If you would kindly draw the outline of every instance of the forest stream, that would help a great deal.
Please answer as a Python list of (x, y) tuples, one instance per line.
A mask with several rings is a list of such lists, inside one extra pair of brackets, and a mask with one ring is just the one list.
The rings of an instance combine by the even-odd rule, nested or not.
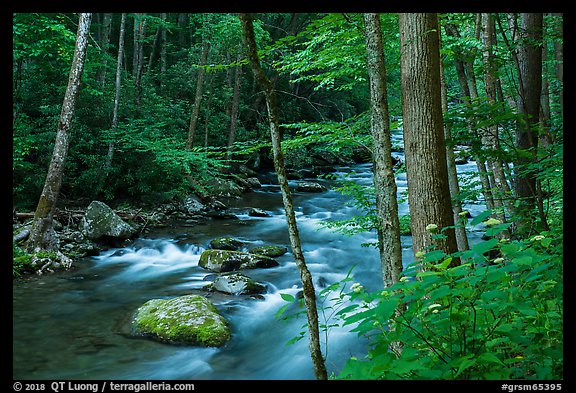
[[(274, 318), (278, 311), (286, 302), (280, 297), (281, 292), (296, 296), (301, 289), (300, 279), (291, 252), (277, 258), (279, 267), (247, 270), (245, 274), (267, 286), (267, 292), (260, 298), (228, 295), (202, 290), (214, 274), (198, 266), (199, 256), (213, 238), (231, 236), (244, 241), (248, 248), (258, 245), (281, 245), (290, 247), (279, 188), (272, 184), (266, 185), (231, 202), (231, 213), (238, 215), (236, 220), (212, 220), (200, 225), (158, 228), (124, 248), (107, 250), (98, 256), (83, 259), (70, 271), (23, 280), (13, 286), (13, 379), (20, 379), (278, 379), (315, 379), (306, 336), (292, 345), (286, 343), (298, 335), (306, 321), (304, 316), (285, 320)], [(362, 247), (363, 243), (375, 243), (376, 233), (364, 233), (350, 237), (320, 226), (323, 220), (345, 219), (362, 213), (349, 203), (349, 198), (334, 190), (335, 180), (315, 180), (327, 186), (329, 190), (321, 193), (293, 193), (294, 202), (304, 255), (318, 291), (345, 278), (353, 265), (352, 278), (369, 290), (377, 290), (382, 286), (378, 251), (373, 247)], [(214, 348), (170, 345), (148, 339), (131, 337), (128, 328), (130, 319), (135, 310), (149, 299), (179, 296), (196, 292), (207, 296), (232, 326), (232, 338), (224, 347)], [(354, 327), (330, 328), (327, 347), (322, 342), (328, 372), (337, 374), (348, 358), (365, 354), (367, 341), (350, 330)], [(337, 175), (346, 175), (358, 183), (368, 185), (372, 182), (371, 163), (338, 168)], [(410, 236), (402, 236), (404, 265), (413, 262)], [(252, 206), (268, 211), (271, 217), (250, 217), (247, 212)], [(397, 174), (398, 196), (406, 190), (406, 173)], [(460, 173), (475, 173), (475, 162), (457, 166)], [(482, 204), (464, 206), (474, 217), (485, 208)], [(408, 214), (407, 201), (399, 205), (400, 215)], [(481, 231), (469, 233), (472, 242), (480, 238)]]

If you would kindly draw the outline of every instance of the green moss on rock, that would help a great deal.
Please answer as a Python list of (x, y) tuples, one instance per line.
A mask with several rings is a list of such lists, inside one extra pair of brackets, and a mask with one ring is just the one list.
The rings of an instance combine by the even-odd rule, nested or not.
[(252, 254), (264, 255), (265, 256), (273, 258), (282, 256), (288, 252), (288, 248), (281, 246), (277, 246), (271, 245), (269, 246), (260, 246), (252, 248), (249, 252)]
[(236, 251), (220, 250), (206, 250), (200, 255), (199, 266), (214, 272), (228, 272), (243, 269), (266, 268), (277, 266), (278, 262), (272, 258), (266, 256)]
[(219, 314), (215, 307), (208, 299), (198, 295), (187, 295), (171, 299), (153, 299), (148, 301), (137, 310), (132, 321), (132, 331), (135, 336), (147, 336), (163, 342), (178, 344), (187, 344), (205, 346), (222, 346), (232, 337), (228, 322)]
[(214, 239), (210, 242), (210, 246), (214, 249), (235, 251), (239, 249), (243, 244), (243, 242), (237, 239), (230, 237), (222, 237)]

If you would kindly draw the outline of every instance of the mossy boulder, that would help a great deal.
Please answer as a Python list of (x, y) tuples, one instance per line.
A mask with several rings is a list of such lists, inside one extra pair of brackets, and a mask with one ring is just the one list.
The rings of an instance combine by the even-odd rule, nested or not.
[(212, 240), (210, 243), (212, 249), (224, 250), (237, 251), (243, 244), (243, 242), (237, 239), (230, 237), (220, 237)]
[(262, 255), (252, 254), (238, 251), (220, 250), (212, 250), (210, 249), (205, 251), (200, 255), (199, 266), (214, 272), (226, 272), (244, 269), (267, 268), (278, 266), (278, 262), (272, 258)]
[(159, 341), (174, 344), (183, 344), (216, 347), (224, 345), (231, 337), (231, 333), (228, 322), (218, 312), (215, 307), (208, 299), (198, 295), (188, 295), (170, 299), (153, 299), (148, 301), (137, 310), (132, 320), (132, 333), (137, 336), (150, 337)]
[(84, 235), (91, 240), (98, 240), (105, 237), (113, 238), (126, 239), (132, 237), (138, 231), (123, 220), (109, 207), (105, 203), (98, 201), (93, 201), (89, 205), (81, 222), (80, 227)]
[(233, 295), (252, 295), (264, 293), (266, 290), (266, 286), (241, 273), (231, 273), (227, 274), (219, 275), (210, 286), (210, 289)]
[(311, 182), (305, 181), (306, 182), (301, 182), (297, 184), (296, 189), (296, 191), (301, 192), (318, 193), (326, 191), (327, 189), (325, 186), (319, 183), (315, 182)]
[(249, 253), (254, 254), (262, 255), (273, 258), (282, 256), (288, 252), (288, 248), (281, 246), (270, 245), (266, 246), (260, 246), (249, 249)]

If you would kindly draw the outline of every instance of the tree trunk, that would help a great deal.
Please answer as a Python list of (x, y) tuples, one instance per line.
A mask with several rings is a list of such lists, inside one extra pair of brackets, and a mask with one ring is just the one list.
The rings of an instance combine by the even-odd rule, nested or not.
[(385, 64), (380, 19), (379, 13), (365, 13), (364, 17), (368, 72), (371, 101), (371, 126), (374, 145), (373, 159), (374, 165), (374, 182), (376, 197), (376, 207), (378, 219), (379, 248), (383, 283), (384, 287), (389, 287), (398, 282), (403, 268), (398, 214), (397, 191), (391, 158), (391, 142), (388, 107)]
[[(454, 225), (452, 213), (448, 180), (441, 102), (438, 30), (437, 15), (433, 13), (400, 13), (399, 18), (401, 51), (400, 56), (402, 100), (406, 167), (414, 253), (425, 252), (429, 246), (434, 245), (447, 253), (453, 253), (458, 250), (453, 227), (444, 231), (445, 239), (433, 239), (433, 232), (426, 229), (429, 224), (436, 225), (438, 231)], [(459, 263), (455, 258), (453, 264)]]
[[(446, 143), (446, 151), (448, 178), (450, 193), (452, 201), (452, 206), (454, 221), (457, 225), (455, 229), (455, 234), (459, 252), (469, 250), (468, 240), (465, 226), (459, 224), (462, 220), (460, 215), (462, 212), (462, 204), (459, 198), (460, 194), (454, 151), (452, 145), (448, 143), (452, 140), (450, 125), (444, 122), (444, 136)], [(441, 56), (439, 60), (440, 66), (441, 98), (442, 102), (442, 109), (443, 113), (448, 113), (447, 87), (444, 72), (444, 64)], [(438, 30), (439, 42), (441, 46), (441, 34)]]
[(200, 60), (200, 68), (198, 69), (196, 90), (192, 113), (190, 119), (187, 143), (186, 144), (186, 150), (190, 150), (193, 148), (195, 135), (199, 113), (200, 108), (203, 95), (205, 70), (204, 67), (206, 65), (210, 44), (203, 36), (203, 43), (202, 52)]
[[(537, 160), (538, 136), (538, 128), (542, 83), (542, 51), (540, 47), (542, 40), (542, 33), (543, 17), (542, 13), (521, 13), (520, 44), (518, 51), (519, 84), (518, 107), (518, 112), (524, 116), (516, 131), (516, 147), (520, 153), (515, 163), (515, 168), (522, 170), (527, 166), (534, 165)], [(531, 170), (527, 173), (517, 173), (514, 179), (514, 189), (516, 196), (521, 202), (520, 207), (521, 213), (524, 218), (520, 220), (518, 231), (529, 230), (533, 225), (533, 221), (531, 211), (542, 202), (537, 192), (537, 188), (535, 171)], [(542, 224), (547, 228), (545, 217), (540, 217), (544, 220)]]
[[(474, 70), (472, 66), (474, 53), (471, 60), (465, 62), (466, 55), (456, 50), (455, 63), (463, 101), (473, 108), (476, 104), (478, 100), (478, 93), (476, 85), (476, 80)], [(487, 209), (493, 210), (494, 204), (492, 193), (492, 188), (489, 177), (487, 172), (485, 160), (481, 158), (479, 154), (475, 153), (474, 158), (477, 166), (478, 172), (482, 187), (482, 192)], [(448, 35), (458, 38), (461, 37), (455, 24), (446, 24), (445, 29)], [(473, 120), (471, 118), (468, 123), (469, 133), (475, 137), (477, 131)], [(476, 25), (481, 26), (481, 21), (478, 21)]]
[(140, 105), (142, 93), (142, 86), (141, 81), (143, 72), (144, 54), (144, 43), (146, 27), (146, 22), (145, 15), (147, 14), (142, 14), (138, 28), (138, 51), (136, 68), (135, 75), (136, 98), (135, 102), (137, 107), (141, 106)]
[[(164, 75), (167, 69), (167, 37), (166, 28), (163, 26), (161, 34), (161, 44), (160, 63), (161, 61), (160, 68), (160, 92), (162, 93), (164, 89)], [(161, 13), (161, 18), (164, 23), (167, 18), (167, 13)]]
[[(564, 112), (563, 111), (563, 22), (557, 28), (556, 32), (559, 38), (562, 38), (554, 41), (554, 49), (556, 64), (556, 76), (559, 82), (559, 90), (558, 92), (559, 96), (560, 112), (560, 116), (562, 116)], [(563, 13), (553, 13), (554, 16), (563, 20)]]
[(43, 190), (36, 209), (29, 239), (26, 247), (28, 251), (33, 252), (40, 249), (57, 250), (57, 240), (54, 233), (52, 217), (56, 206), (64, 173), (64, 168), (69, 145), (70, 127), (83, 72), (87, 49), (89, 31), (92, 14), (88, 13), (80, 13), (75, 49), (66, 92), (64, 98), (57, 130), (55, 144)]
[[(482, 141), (485, 147), (494, 154), (492, 159), (488, 160), (488, 167), (492, 171), (494, 180), (492, 192), (494, 200), (495, 215), (500, 221), (505, 222), (506, 218), (504, 206), (510, 215), (513, 215), (514, 209), (511, 198), (511, 191), (504, 173), (502, 161), (496, 153), (500, 151), (499, 132), (499, 126), (497, 122), (489, 126), (487, 131), (482, 134)], [(491, 14), (483, 14), (483, 29), (484, 27), (483, 42), (484, 48), (483, 57), (485, 73), (485, 89), (487, 101), (494, 109), (496, 107), (497, 99), (497, 72), (494, 62), (493, 46), (495, 45), (495, 25)], [(502, 231), (501, 237), (509, 237), (509, 231)]]
[(265, 94), (272, 142), (275, 167), (282, 193), (290, 240), (295, 262), (300, 274), (303, 290), (303, 295), (306, 307), (309, 333), (309, 346), (315, 373), (317, 379), (328, 379), (319, 339), (319, 332), (316, 296), (311, 274), (307, 268), (301, 246), (292, 200), (285, 169), (280, 137), (278, 112), (275, 92), (270, 81), (262, 70), (258, 56), (253, 27), (252, 15), (240, 13), (239, 17), (241, 21), (244, 42), (253, 73), (255, 78)]
[(99, 83), (102, 88), (105, 86), (106, 72), (108, 56), (108, 48), (110, 41), (110, 36), (111, 30), (113, 13), (105, 13), (104, 16), (103, 27), (100, 42), (101, 50), (103, 53), (102, 61), (102, 65), (98, 72), (97, 79)]
[[(232, 102), (230, 117), (231, 122), (229, 136), (227, 145), (227, 149), (226, 160), (230, 160), (231, 156), (231, 149), (236, 137), (239, 102), (240, 91), (242, 71), (242, 65), (238, 64), (236, 67), (235, 79)], [(237, 62), (239, 63), (241, 59), (241, 52), (239, 47), (239, 51), (237, 57)]]
[[(122, 67), (124, 47), (126, 13), (122, 13), (119, 38), (117, 61), (115, 85), (115, 95), (112, 121), (111, 128), (112, 131), (116, 130), (118, 123), (118, 112), (120, 99)], [(107, 158), (105, 163), (106, 177), (112, 164), (114, 153), (115, 142), (110, 140), (109, 145)]]

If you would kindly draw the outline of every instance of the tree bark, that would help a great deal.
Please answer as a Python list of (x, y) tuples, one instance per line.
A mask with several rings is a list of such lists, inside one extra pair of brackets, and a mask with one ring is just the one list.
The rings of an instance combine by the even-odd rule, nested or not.
[[(126, 14), (122, 13), (118, 47), (117, 62), (115, 84), (115, 95), (112, 121), (111, 128), (112, 131), (116, 130), (118, 123), (118, 112), (120, 99), (121, 89), (122, 64), (123, 62), (125, 28)], [(115, 144), (114, 141), (109, 141), (107, 158), (105, 164), (106, 176), (112, 164), (114, 153), (114, 148)]]
[(105, 87), (106, 74), (108, 55), (108, 48), (110, 41), (110, 37), (113, 15), (112, 13), (105, 13), (104, 17), (102, 33), (100, 38), (100, 42), (101, 50), (103, 53), (102, 61), (102, 65), (98, 72), (97, 78), (101, 87)]
[[(523, 120), (516, 131), (516, 148), (521, 151), (515, 163), (515, 169), (535, 164), (537, 159), (538, 137), (538, 124), (539, 120), (542, 82), (542, 51), (540, 46), (542, 39), (543, 13), (521, 13), (520, 44), (518, 51), (519, 84), (518, 107), (519, 113), (524, 115)], [(519, 230), (529, 230), (532, 226), (533, 222), (530, 211), (542, 201), (537, 192), (536, 176), (534, 170), (527, 173), (516, 173), (513, 184), (516, 197), (521, 201), (520, 210), (525, 218), (519, 221)], [(544, 217), (543, 224), (547, 227)]]
[(374, 182), (376, 197), (376, 207), (378, 218), (379, 249), (383, 283), (384, 287), (388, 287), (398, 282), (403, 269), (402, 262), (402, 253), (400, 237), (400, 227), (398, 215), (397, 191), (391, 158), (391, 140), (389, 120), (385, 65), (380, 18), (379, 14), (373, 13), (365, 13), (364, 17), (368, 72), (371, 102), (371, 128), (374, 145), (373, 157), (374, 171)]
[(190, 150), (193, 148), (195, 135), (200, 108), (203, 95), (205, 70), (204, 67), (207, 61), (210, 44), (204, 35), (203, 37), (202, 52), (200, 60), (200, 68), (198, 69), (196, 89), (192, 113), (190, 119), (187, 143), (186, 144), (186, 150)]
[(80, 15), (74, 54), (69, 76), (68, 85), (64, 98), (56, 134), (55, 144), (45, 183), (36, 209), (30, 235), (26, 247), (28, 251), (33, 252), (40, 249), (57, 250), (57, 241), (53, 227), (53, 215), (58, 199), (64, 173), (64, 168), (69, 145), (70, 128), (83, 72), (88, 43), (88, 37), (92, 14), (87, 12)]
[[(230, 113), (230, 128), (228, 141), (227, 145), (227, 149), (226, 160), (230, 160), (231, 156), (231, 152), (232, 146), (235, 140), (238, 120), (238, 115), (239, 101), (241, 81), (242, 71), (242, 65), (238, 64), (236, 67), (234, 88), (233, 93), (232, 101), (232, 105)], [(241, 52), (239, 47), (239, 51), (237, 57), (237, 62), (240, 62), (241, 58)]]
[[(510, 215), (514, 214), (514, 209), (511, 197), (512, 193), (507, 181), (503, 167), (502, 160), (495, 154), (501, 151), (499, 137), (499, 126), (497, 122), (489, 126), (487, 131), (483, 132), (482, 141), (486, 148), (493, 153), (493, 157), (488, 160), (488, 167), (492, 171), (494, 180), (493, 185), (492, 192), (495, 210), (494, 214), (501, 222), (506, 222), (504, 206)], [(485, 89), (487, 101), (494, 109), (497, 103), (497, 71), (494, 62), (493, 46), (495, 45), (495, 24), (491, 14), (483, 14), (483, 58), (485, 73)], [(509, 237), (509, 233), (507, 230), (500, 233), (502, 237)]]
[[(473, 108), (477, 104), (478, 98), (478, 91), (476, 85), (476, 80), (474, 70), (472, 66), (475, 54), (475, 50), (470, 56), (472, 59), (468, 61), (464, 61), (467, 57), (460, 50), (455, 50), (455, 64), (461, 91), (463, 102)], [(482, 192), (487, 209), (494, 210), (494, 203), (492, 193), (492, 188), (486, 167), (486, 162), (479, 154), (475, 153), (474, 158), (477, 166), (478, 172), (482, 187)], [(446, 33), (451, 36), (457, 38), (461, 38), (456, 26), (448, 22), (445, 26)], [(468, 122), (469, 133), (474, 137), (477, 133), (476, 127), (474, 122), (471, 118)], [(477, 32), (481, 27), (481, 13), (479, 18), (477, 18)], [(475, 39), (479, 39), (479, 31)]]
[[(458, 224), (461, 222), (462, 204), (459, 198), (460, 194), (454, 150), (451, 144), (446, 143), (446, 154), (449, 186), (452, 203), (452, 207), (455, 224), (456, 222), (455, 234), (459, 252), (465, 251), (469, 249), (468, 239), (465, 226)], [(448, 111), (447, 87), (444, 72), (444, 64), (441, 56), (439, 60), (440, 68), (441, 96), (442, 104), (442, 110), (445, 115)], [(452, 140), (451, 131), (450, 126), (444, 121), (444, 137), (447, 142)], [(438, 30), (439, 42), (441, 46), (441, 32)]]
[(264, 92), (266, 100), (272, 142), (275, 167), (282, 194), (292, 251), (302, 281), (303, 293), (307, 314), (309, 334), (309, 347), (316, 377), (318, 379), (327, 379), (327, 372), (320, 347), (318, 317), (315, 291), (311, 275), (307, 267), (302, 250), (292, 200), (285, 169), (281, 143), (276, 95), (272, 85), (262, 69), (258, 56), (253, 27), (252, 15), (240, 13), (239, 17), (242, 25), (244, 43), (254, 76), (260, 86)]
[[(164, 89), (164, 75), (167, 69), (167, 32), (165, 27), (162, 27), (161, 34), (161, 38), (160, 61), (160, 67), (159, 84), (160, 92), (163, 93)], [(167, 13), (161, 13), (161, 18), (164, 23), (167, 18)]]
[[(453, 227), (444, 230), (445, 239), (434, 239), (431, 231), (425, 228), (430, 224), (435, 224), (438, 231), (454, 225), (450, 200), (446, 160), (446, 155), (441, 104), (438, 30), (437, 15), (433, 13), (400, 13), (399, 18), (401, 52), (400, 53), (401, 79), (404, 137), (408, 190), (414, 253), (426, 252), (428, 247), (433, 245), (449, 254), (458, 250)], [(459, 263), (455, 257), (453, 264)]]

